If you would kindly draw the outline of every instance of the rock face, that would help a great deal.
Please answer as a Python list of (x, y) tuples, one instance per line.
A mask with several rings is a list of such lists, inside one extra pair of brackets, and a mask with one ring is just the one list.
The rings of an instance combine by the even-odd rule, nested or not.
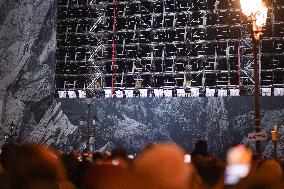
[[(68, 150), (72, 148), (82, 150), (86, 139), (83, 127), (79, 126), (79, 120), (87, 115), (87, 104), (91, 102), (91, 118), (96, 115), (97, 125), (93, 126), (94, 136), (91, 145), (97, 149), (102, 147), (109, 149), (116, 146), (122, 146), (128, 148), (132, 153), (136, 153), (147, 144), (165, 141), (178, 143), (187, 150), (191, 151), (196, 140), (205, 138), (209, 143), (210, 152), (216, 156), (224, 156), (227, 149), (231, 146), (241, 142), (254, 147), (246, 138), (247, 134), (253, 130), (253, 97), (200, 98), (167, 98), (121, 99), (99, 99), (91, 101), (80, 99), (53, 99), (53, 83), (55, 59), (56, 32), (55, 25), (56, 7), (54, 2), (50, 0), (28, 0), (16, 1), (0, 0), (0, 124), (0, 143), (9, 142), (3, 137), (8, 136), (9, 141), (16, 142), (34, 141), (48, 145), (59, 150)], [(261, 102), (261, 123), (263, 130), (269, 133), (272, 125), (276, 124), (283, 127), (284, 123), (284, 97), (262, 97)], [(263, 155), (271, 156), (272, 143), (268, 140), (263, 143)], [(279, 142), (279, 155), (284, 153), (283, 143)], [(11, 127), (12, 121), (15, 127)]]
[(33, 1), (29, 0), (19, 1), (6, 1), (0, 3), (1, 12), (0, 47), (1, 60), (0, 73), (0, 82), (1, 130), (0, 139), (3, 142), (4, 135), (10, 133), (10, 124), (13, 122), (16, 126), (13, 138), (16, 142), (32, 141), (41, 142), (50, 145), (60, 146), (66, 138), (77, 128), (69, 123), (68, 120), (60, 110), (60, 104), (53, 103), (53, 80), (55, 60), (55, 47), (56, 41), (55, 18), (56, 8), (54, 2), (49, 0), (47, 1), (39, 0)]
[[(147, 144), (162, 142), (173, 142), (177, 143), (187, 150), (191, 152), (197, 139), (206, 139), (209, 143), (209, 152), (217, 157), (224, 157), (227, 149), (236, 144), (243, 143), (254, 148), (254, 143), (247, 140), (248, 133), (254, 130), (254, 97), (227, 97), (225, 98), (161, 98), (127, 99), (100, 99), (89, 102), (81, 99), (57, 99), (56, 102), (60, 102), (63, 111), (74, 125), (78, 124), (79, 120), (87, 116), (87, 104), (91, 102), (91, 119), (95, 116), (97, 120), (97, 125), (93, 126), (95, 137), (95, 148), (99, 148), (108, 143), (107, 149), (116, 146), (121, 146), (130, 150), (131, 152), (136, 153)], [(263, 154), (269, 156), (271, 155), (270, 130), (274, 124), (283, 127), (284, 103), (283, 98), (275, 97), (261, 97), (262, 117), (261, 125), (264, 132), (265, 130), (270, 138), (266, 141), (262, 142)], [(280, 142), (279, 150), (283, 144)], [(278, 152), (283, 154), (283, 151)]]

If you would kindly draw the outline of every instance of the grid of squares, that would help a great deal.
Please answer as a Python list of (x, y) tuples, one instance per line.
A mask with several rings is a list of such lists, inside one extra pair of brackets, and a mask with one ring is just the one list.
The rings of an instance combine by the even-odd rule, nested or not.
[[(114, 86), (114, 94), (122, 90), (125, 97), (126, 90), (159, 89), (164, 91), (171, 90), (173, 95), (177, 96), (174, 90), (181, 89), (185, 92), (187, 88), (197, 88), (204, 97), (206, 89), (219, 90), (239, 89), (244, 91), (244, 95), (250, 95), (253, 87), (252, 48), (251, 41), (249, 37), (249, 25), (246, 19), (240, 12), (239, 0), (223, 0), (219, 1), (207, 0), (147, 0), (135, 1), (117, 0), (114, 7), (114, 1), (86, 0), (58, 0), (57, 43), (55, 79), (55, 85), (56, 91), (72, 91), (79, 90), (86, 91), (88, 97), (102, 97)], [(284, 79), (284, 16), (284, 4), (279, 0), (274, 0), (269, 5), (269, 18), (263, 32), (264, 37), (261, 43), (260, 59), (261, 77), (261, 87), (283, 87)], [(113, 56), (113, 38), (115, 42), (115, 52)], [(116, 32), (114, 32), (114, 19), (116, 22)], [(114, 18), (114, 9), (116, 13), (116, 18)], [(56, 92), (56, 97), (60, 95)], [(163, 96), (167, 96), (165, 91)]]

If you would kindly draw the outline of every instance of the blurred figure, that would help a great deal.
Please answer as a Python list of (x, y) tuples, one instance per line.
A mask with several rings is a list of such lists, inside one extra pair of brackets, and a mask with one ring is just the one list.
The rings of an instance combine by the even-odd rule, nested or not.
[(97, 165), (98, 165), (102, 164), (104, 159), (102, 153), (98, 152), (93, 153), (93, 157), (92, 155), (93, 159), (93, 163)]
[(277, 161), (273, 160), (263, 160), (258, 164), (256, 174), (259, 174), (263, 176), (264, 177), (277, 179), (281, 179), (283, 176), (283, 174), (281, 166)]
[(102, 153), (104, 160), (108, 160), (111, 156), (111, 153), (109, 151), (105, 151)]
[(79, 162), (78, 168), (76, 169), (76, 173), (74, 177), (76, 186), (81, 189), (82, 189), (86, 188), (85, 181), (85, 179), (88, 173), (92, 168), (93, 165), (92, 160), (93, 162), (92, 152), (87, 149), (83, 151), (81, 155), (81, 160)]
[[(193, 169), (190, 170), (188, 165), (184, 163), (184, 151), (179, 147), (175, 145), (171, 144), (160, 144), (158, 145), (151, 145), (145, 148), (138, 156), (134, 161), (134, 166), (120, 166), (120, 163), (114, 164), (113, 160), (121, 158), (122, 157), (112, 159), (111, 164), (104, 164), (92, 170), (91, 174), (88, 175), (88, 181), (92, 181), (92, 184), (89, 182), (88, 189), (188, 189), (190, 185), (189, 175), (193, 175)], [(197, 187), (191, 189), (199, 189)]]
[(258, 164), (262, 161), (262, 158), (260, 154), (256, 153), (255, 152), (252, 156), (252, 159), (251, 166), (249, 174), (255, 174), (256, 170), (257, 172), (257, 168)]
[(61, 157), (61, 159), (65, 168), (67, 172), (68, 179), (74, 183), (77, 187), (80, 185), (80, 181), (78, 179), (78, 172), (80, 164), (79, 161), (79, 156), (76, 151), (72, 151), (68, 154), (63, 154)]
[(188, 189), (201, 189), (203, 187), (203, 183), (201, 178), (196, 169), (195, 166), (191, 163), (192, 164), (188, 164), (189, 172), (189, 182)]
[(0, 175), (2, 175), (4, 173), (4, 169), (1, 163), (0, 164)]
[(124, 169), (125, 169), (129, 166), (130, 162), (129, 158), (128, 160), (127, 151), (123, 148), (115, 148), (111, 151), (111, 155), (109, 159), (111, 160), (113, 164), (119, 164), (120, 167)]
[(284, 157), (281, 157), (277, 159), (277, 161), (280, 165), (282, 169), (282, 170), (283, 180), (284, 178), (284, 173), (283, 175), (284, 171)]
[(3, 189), (56, 189), (63, 188), (70, 189), (75, 187), (71, 183), (67, 181), (65, 171), (61, 162), (55, 154), (50, 150), (45, 147), (39, 145), (31, 144), (25, 144), (21, 145), (12, 145), (4, 146), (2, 152), (1, 157), (1, 161), (3, 164), (4, 172), (1, 183), (3, 183)]
[(123, 148), (114, 148), (111, 152), (110, 160), (111, 159), (119, 158), (126, 159), (127, 159), (127, 153), (125, 149)]
[(195, 145), (195, 147), (192, 153), (191, 154), (192, 161), (194, 161), (195, 157), (199, 156), (203, 156), (205, 157), (209, 156), (208, 151), (208, 146), (206, 141), (204, 140), (198, 140)]
[(252, 151), (245, 146), (243, 145), (237, 145), (237, 146), (230, 149), (229, 150), (227, 153), (227, 161), (228, 165), (248, 164), (251, 164), (252, 156)]
[(83, 161), (87, 161), (92, 162), (93, 158), (92, 160), (92, 156), (93, 154), (91, 153), (93, 152), (88, 149), (84, 149), (81, 154), (82, 158)]
[(194, 166), (196, 167), (197, 171), (200, 176), (202, 180), (202, 189), (220, 189), (224, 188), (224, 180), (225, 164), (223, 161), (215, 159), (211, 157), (205, 157), (199, 156), (199, 157), (195, 159)]
[(225, 184), (227, 188), (228, 188), (238, 183), (240, 179), (246, 177), (249, 173), (251, 166), (252, 157), (252, 153), (250, 149), (243, 145), (238, 145), (238, 146), (231, 148), (227, 153), (227, 164), (225, 172)]
[(179, 146), (172, 144), (161, 144), (157, 145), (152, 145), (146, 148), (139, 154), (135, 160), (136, 183), (139, 185), (134, 188), (152, 189), (156, 188), (163, 189), (184, 189), (188, 188), (189, 182), (189, 177), (190, 171), (188, 165), (184, 163), (184, 158), (185, 152)]
[(233, 189), (283, 189), (284, 187), (283, 181), (280, 179), (276, 179), (272, 177), (267, 177), (260, 175), (251, 175), (247, 177), (242, 179), (239, 183), (234, 186)]
[(86, 189), (107, 189), (115, 188), (117, 189), (126, 187), (128, 182), (125, 180), (129, 178), (128, 169), (128, 164), (126, 152), (124, 149), (115, 149), (114, 148), (113, 153), (108, 152), (104, 152), (103, 154), (96, 152), (93, 156), (94, 162), (93, 163), (92, 167), (88, 172), (85, 179), (84, 180)]

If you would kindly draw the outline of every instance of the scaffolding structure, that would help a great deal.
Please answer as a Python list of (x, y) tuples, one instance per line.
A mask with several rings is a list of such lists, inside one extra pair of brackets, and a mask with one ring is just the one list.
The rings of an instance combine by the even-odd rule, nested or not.
[[(143, 97), (204, 96), (226, 96), (253, 95), (253, 57), (249, 26), (245, 17), (241, 15), (239, 0), (109, 0), (58, 0), (57, 43), (55, 81), (56, 97), (65, 98)], [(259, 60), (261, 71), (261, 81), (262, 95), (284, 95), (284, 3), (280, 0), (272, 0), (268, 3), (269, 9), (269, 18), (261, 44)]]

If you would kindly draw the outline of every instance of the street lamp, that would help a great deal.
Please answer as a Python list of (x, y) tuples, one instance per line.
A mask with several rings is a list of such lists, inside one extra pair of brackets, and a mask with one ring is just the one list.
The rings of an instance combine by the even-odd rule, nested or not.
[(274, 149), (273, 150), (273, 156), (275, 160), (277, 157), (277, 143), (279, 139), (279, 133), (278, 128), (275, 124), (275, 127), (274, 125), (271, 131), (272, 140)]
[[(262, 36), (262, 27), (265, 26), (267, 17), (267, 13), (268, 9), (262, 1), (263, 0), (240, 0), (241, 7), (242, 13), (248, 17), (249, 21), (251, 21), (252, 25), (251, 31), (251, 35), (253, 47), (254, 67), (254, 72), (255, 100), (255, 122), (254, 126), (255, 132), (260, 132), (260, 114), (259, 95), (260, 91), (259, 80), (259, 66), (257, 61), (258, 57), (257, 53), (259, 49), (259, 41), (261, 40)], [(256, 144), (256, 152), (260, 154), (260, 141), (256, 141), (255, 146)]]
[(86, 146), (86, 150), (87, 149), (92, 151), (92, 146), (90, 145), (91, 141), (91, 137), (94, 137), (94, 128), (97, 124), (98, 119), (94, 116), (93, 120), (92, 118), (91, 120), (91, 103), (88, 104), (87, 115), (87, 119), (83, 116), (79, 122), (80, 126), (83, 126), (83, 137), (85, 141)]
[(15, 143), (16, 141), (17, 134), (17, 130), (16, 126), (12, 121), (9, 128), (9, 129), (7, 133), (6, 132), (4, 138), (6, 141), (6, 143), (11, 144)]

